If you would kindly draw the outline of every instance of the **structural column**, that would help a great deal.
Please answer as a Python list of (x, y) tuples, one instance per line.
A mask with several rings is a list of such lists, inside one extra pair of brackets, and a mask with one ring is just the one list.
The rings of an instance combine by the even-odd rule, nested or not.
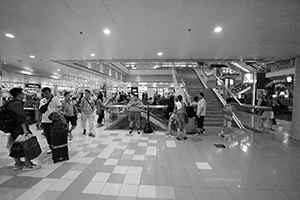
[(300, 120), (300, 57), (297, 57), (295, 61), (295, 72), (293, 98), (293, 108), (292, 119), (291, 136), (296, 139), (300, 140), (300, 128), (299, 124)]
[(0, 106), (2, 106), (3, 102), (2, 97), (3, 97), (2, 82), (2, 62), (0, 59)]

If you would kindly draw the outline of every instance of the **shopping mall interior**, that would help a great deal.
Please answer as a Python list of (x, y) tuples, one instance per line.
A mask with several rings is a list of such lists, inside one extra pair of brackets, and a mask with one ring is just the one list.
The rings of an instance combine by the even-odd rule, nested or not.
[[(31, 172), (24, 169), (14, 170), (15, 161), (10, 156), (7, 140), (9, 133), (0, 132), (0, 200), (145, 200), (155, 199), (210, 200), (272, 200), (300, 200), (300, 129), (298, 125), (300, 118), (300, 81), (297, 77), (300, 73), (300, 0), (263, 0), (83, 0), (0, 0), (0, 106), (12, 99), (9, 91), (16, 87), (23, 88), (26, 119), (33, 134), (37, 137), (42, 153), (32, 161), (42, 168)], [(69, 160), (54, 163), (51, 154), (47, 154), (49, 148), (42, 129), (38, 126), (41, 89), (49, 86), (53, 95), (63, 101), (65, 92), (70, 92), (76, 103), (85, 89), (89, 89), (96, 98), (100, 93), (104, 96), (105, 104), (103, 126), (94, 126), (95, 137), (84, 136), (80, 113), (72, 139), (67, 142)], [(189, 114), (185, 127), (187, 140), (177, 140), (176, 124), (168, 130), (170, 97), (181, 95), (189, 110), (194, 99), (202, 92), (207, 103), (203, 134), (197, 134), (196, 117)], [(143, 103), (141, 114), (141, 131), (148, 123), (153, 127), (153, 131), (129, 134), (128, 112), (126, 105), (135, 93)], [(224, 109), (227, 99), (231, 99), (234, 108), (232, 125), (227, 138), (218, 135), (223, 129)], [(272, 112), (274, 117), (264, 118), (263, 112)], [(98, 117), (94, 111), (94, 119)]]

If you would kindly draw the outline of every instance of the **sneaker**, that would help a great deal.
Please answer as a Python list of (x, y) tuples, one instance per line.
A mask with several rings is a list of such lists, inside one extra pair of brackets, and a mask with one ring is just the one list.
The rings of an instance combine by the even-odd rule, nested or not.
[(91, 137), (95, 137), (95, 134), (91, 133), (89, 133), (90, 138)]
[(45, 153), (50, 154), (52, 153), (52, 152), (51, 148), (50, 150), (49, 150)]
[(181, 139), (179, 136), (175, 138), (178, 140), (182, 140)]
[(189, 139), (185, 136), (184, 135), (183, 140)]
[(70, 141), (71, 140), (73, 139), (73, 136), (71, 132), (69, 132), (68, 136)]
[(137, 130), (137, 133), (140, 134), (141, 134), (140, 130)]
[(224, 134), (222, 133), (218, 133), (217, 135), (223, 138), (224, 138)]
[(26, 164), (23, 168), (24, 171), (32, 171), (40, 169), (41, 167), (42, 166), (38, 165), (32, 163), (30, 166), (26, 166)]
[(132, 134), (132, 128), (129, 132), (129, 134)]
[(83, 135), (86, 135), (86, 129), (83, 130)]
[(25, 164), (26, 163), (22, 162), (18, 164), (15, 164), (13, 167), (13, 171), (20, 170), (22, 170)]

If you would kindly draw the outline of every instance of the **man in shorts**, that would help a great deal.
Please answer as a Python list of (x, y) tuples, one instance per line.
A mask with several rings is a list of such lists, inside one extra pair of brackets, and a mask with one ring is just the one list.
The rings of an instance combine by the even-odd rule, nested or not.
[(62, 103), (62, 112), (69, 126), (69, 123), (71, 123), (71, 127), (68, 134), (69, 140), (72, 140), (73, 137), (72, 132), (76, 127), (77, 125), (77, 111), (76, 107), (74, 103), (71, 99), (71, 95), (70, 92), (65, 92), (64, 95), (65, 99)]

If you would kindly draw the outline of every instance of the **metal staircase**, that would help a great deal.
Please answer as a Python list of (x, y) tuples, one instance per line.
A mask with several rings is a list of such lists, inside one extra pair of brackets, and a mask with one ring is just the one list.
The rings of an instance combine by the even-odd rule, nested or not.
[(200, 96), (200, 92), (204, 93), (204, 98), (206, 99), (207, 105), (206, 116), (204, 122), (204, 126), (207, 127), (222, 127), (223, 125), (223, 117), (222, 104), (219, 100), (218, 98), (212, 90), (213, 89), (205, 89), (205, 88), (199, 79), (193, 68), (183, 68), (179, 69), (176, 69), (177, 73), (180, 75), (183, 80), (185, 84), (185, 88), (190, 96), (191, 102), (195, 96)]

